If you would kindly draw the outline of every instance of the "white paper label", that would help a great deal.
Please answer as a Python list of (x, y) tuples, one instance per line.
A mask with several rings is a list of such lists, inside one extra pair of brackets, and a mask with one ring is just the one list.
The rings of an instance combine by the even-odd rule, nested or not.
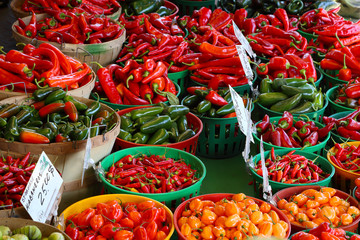
[(251, 112), (247, 109), (245, 108), (243, 100), (235, 90), (229, 85), (229, 87), (232, 99), (237, 117), (238, 122), (240, 127), (240, 129), (246, 137), (249, 137), (250, 141), (254, 143), (254, 141), (251, 132), (251, 126), (249, 129), (249, 123), (252, 124), (251, 119)]
[(263, 179), (263, 198), (268, 201), (270, 202), (272, 198), (272, 190), (270, 184), (269, 186), (268, 171), (265, 165), (265, 159), (264, 155), (263, 140), (261, 135), (260, 143), (260, 147), (261, 163)]
[(249, 43), (238, 27), (232, 19), (233, 29), (234, 27), (234, 32), (237, 38), (240, 42), (243, 47), (244, 47), (246, 51), (249, 55), (251, 58), (255, 59), (256, 57), (256, 55), (252, 49)]
[[(91, 166), (94, 162), (91, 158), (91, 150), (92, 146), (90, 133), (91, 131), (89, 127), (88, 129), (88, 136), (86, 146), (84, 160), (82, 175), (81, 182), (81, 186), (83, 186), (83, 183), (85, 172), (89, 167), (90, 164)], [(95, 127), (97, 126), (92, 126)]]
[[(243, 46), (241, 45), (236, 45), (237, 50), (240, 60), (241, 63), (244, 70), (246, 76), (249, 82), (253, 81), (254, 75), (249, 62)], [(252, 83), (248, 83), (251, 84), (252, 86)]]
[(46, 152), (42, 152), (34, 170), (25, 189), (20, 201), (33, 220), (44, 223), (50, 217), (51, 211), (63, 182), (63, 180), (45, 153)]

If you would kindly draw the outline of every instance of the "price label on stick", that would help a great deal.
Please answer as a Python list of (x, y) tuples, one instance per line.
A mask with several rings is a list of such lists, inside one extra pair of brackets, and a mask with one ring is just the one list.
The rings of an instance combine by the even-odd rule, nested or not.
[(238, 27), (232, 19), (233, 29), (234, 27), (234, 32), (236, 36), (239, 41), (251, 58), (255, 59), (256, 58), (256, 54), (255, 53), (252, 49), (249, 43)]
[(252, 86), (252, 81), (254, 77), (254, 75), (249, 62), (248, 60), (248, 56), (246, 54), (243, 46), (241, 45), (236, 45), (236, 47), (240, 60), (241, 63), (244, 70), (246, 76), (248, 80), (250, 85)]
[(33, 220), (44, 223), (49, 218), (52, 213), (51, 211), (63, 182), (63, 180), (45, 153), (46, 152), (42, 152), (34, 170), (21, 198), (20, 201)]
[(94, 163), (93, 159), (91, 159), (91, 150), (92, 146), (91, 139), (91, 131), (90, 129), (95, 127), (97, 126), (93, 126), (89, 128), (88, 129), (88, 136), (85, 151), (84, 161), (82, 175), (81, 182), (81, 186), (83, 186), (83, 182), (86, 169), (88, 169), (89, 165), (93, 165)]
[(260, 144), (260, 150), (261, 162), (263, 181), (263, 198), (269, 202), (271, 201), (272, 197), (272, 189), (270, 185), (269, 184), (268, 171), (265, 165), (265, 159), (264, 155), (263, 140), (261, 135)]

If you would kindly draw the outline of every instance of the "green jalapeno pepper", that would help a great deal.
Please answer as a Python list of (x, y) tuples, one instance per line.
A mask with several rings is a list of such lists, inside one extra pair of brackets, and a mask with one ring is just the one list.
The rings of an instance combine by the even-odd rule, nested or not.
[[(316, 111), (323, 108), (324, 104), (324, 96), (322, 92), (320, 91), (322, 90), (318, 91), (315, 95), (315, 98), (313, 102), (313, 106), (315, 111)], [(357, 102), (356, 99), (355, 101)]]
[(134, 143), (141, 144), (146, 144), (150, 137), (150, 135), (149, 134), (145, 134), (141, 132), (138, 132), (134, 134), (132, 138), (132, 140)]
[(53, 141), (55, 137), (55, 133), (49, 128), (40, 128), (42, 129), (38, 129), (36, 132), (42, 135), (47, 137), (50, 141)]
[(163, 116), (159, 116), (147, 122), (140, 127), (140, 131), (144, 133), (150, 134), (156, 132), (159, 128), (168, 129), (171, 127), (171, 120), (170, 116), (164, 115)]
[(34, 91), (32, 95), (36, 101), (41, 101), (43, 100), (53, 92), (58, 90), (62, 90), (61, 89), (60, 87), (49, 87), (45, 88), (41, 88)]
[(287, 13), (291, 14), (292, 15), (297, 15), (301, 13), (304, 7), (304, 4), (302, 0), (291, 0), (290, 3), (287, 4), (286, 9)]
[(258, 98), (259, 100), (259, 104), (260, 104), (266, 107), (269, 107), (274, 104), (280, 101), (285, 100), (289, 97), (285, 94), (280, 92), (270, 92), (268, 93), (264, 93), (260, 94)]
[(202, 114), (210, 110), (212, 105), (210, 101), (206, 100), (203, 100), (198, 104), (196, 109), (199, 114)]
[(14, 136), (19, 136), (18, 124), (18, 120), (17, 120), (16, 116), (13, 116), (8, 120), (5, 131), (6, 132), (12, 133), (10, 134)]
[(82, 116), (79, 116), (78, 122), (80, 122), (87, 127), (90, 127), (91, 125), (91, 121), (90, 117), (84, 115), (80, 115)]
[(194, 91), (195, 95), (196, 95), (202, 98), (204, 98), (209, 94), (209, 90), (205, 90), (197, 89)]
[(137, 119), (136, 119), (135, 123), (137, 127), (139, 127), (149, 121), (153, 119), (154, 119), (155, 116), (144, 116), (146, 117), (141, 117)]
[(44, 124), (44, 128), (48, 128), (51, 129), (51, 130), (54, 134), (56, 137), (57, 133), (58, 135), (59, 129), (56, 123), (52, 122), (48, 122)]
[(260, 86), (259, 87), (260, 93), (267, 93), (272, 92), (272, 86), (273, 84), (271, 79), (266, 78), (264, 79), (260, 82)]
[(156, 13), (163, 17), (163, 16), (167, 16), (171, 15), (172, 11), (172, 10), (164, 6), (160, 6), (160, 7), (157, 11), (156, 9)]
[(185, 115), (189, 113), (189, 108), (185, 106), (181, 105), (171, 105), (163, 111), (163, 114), (167, 114), (171, 119), (175, 119), (183, 115)]
[(7, 123), (6, 119), (2, 118), (0, 118), (0, 127), (3, 127), (7, 125)]
[(15, 104), (10, 104), (10, 105), (0, 110), (0, 117), (5, 118), (9, 118), (16, 114), (21, 110), (20, 106), (19, 106)]
[(132, 137), (131, 133), (128, 132), (122, 129), (120, 129), (120, 131), (118, 135), (119, 138), (126, 141), (131, 141)]
[(282, 92), (289, 96), (293, 96), (300, 93), (301, 95), (302, 93), (302, 99), (312, 101), (314, 101), (316, 92), (316, 88), (312, 85), (310, 84), (306, 84), (304, 85), (299, 87), (295, 87), (286, 85), (281, 86)]
[(229, 92), (225, 95), (224, 99), (229, 103), (233, 102), (232, 101), (231, 93)]
[(178, 137), (179, 133), (177, 124), (176, 122), (172, 122), (171, 126), (168, 132), (169, 132), (169, 139), (174, 142), (175, 142), (177, 137)]
[(302, 98), (302, 94), (300, 93), (297, 94), (287, 99), (280, 101), (273, 105), (272, 105), (270, 109), (273, 111), (280, 112), (289, 111), (297, 106), (300, 102)]
[(208, 112), (208, 116), (212, 118), (215, 118), (216, 116), (216, 109), (212, 107)]
[(120, 115), (121, 121), (121, 126), (120, 124), (121, 129), (124, 129), (125, 131), (129, 131), (129, 129), (133, 126), (133, 122), (130, 118), (123, 115), (121, 117)]
[(47, 105), (54, 102), (55, 101), (59, 100), (63, 100), (66, 95), (67, 92), (62, 89), (58, 89), (58, 90), (51, 92), (45, 99), (45, 105)]
[(186, 106), (190, 108), (197, 106), (198, 102), (199, 103), (201, 99), (202, 98), (196, 95), (189, 95), (184, 98), (182, 103)]
[(34, 108), (28, 107), (30, 108), (25, 108), (20, 111), (20, 112), (16, 114), (16, 119), (17, 117), (18, 123), (19, 125), (29, 120), (35, 110)]
[(96, 115), (100, 110), (101, 106), (99, 100), (101, 98), (98, 98), (98, 100), (92, 103), (91, 104), (86, 110), (84, 114), (87, 116), (91, 117), (92, 116)]
[(141, 117), (150, 116), (154, 116), (161, 113), (164, 109), (162, 106), (157, 106), (153, 107), (145, 108), (136, 109), (132, 111), (131, 112), (131, 119), (134, 120), (135, 120)]
[(300, 87), (305, 85), (306, 83), (307, 85), (307, 80), (303, 79), (293, 78), (275, 78), (272, 85), (272, 88), (277, 91), (281, 90), (281, 87), (285, 85), (295, 87)]
[(95, 119), (101, 117), (102, 117), (106, 120), (108, 120), (112, 115), (109, 111), (105, 110), (104, 110), (100, 111), (100, 112), (96, 114)]
[(235, 111), (234, 105), (232, 101), (231, 103), (228, 104), (223, 106), (216, 111), (216, 115), (220, 116), (221, 117), (231, 113)]
[(176, 142), (181, 142), (186, 140), (196, 135), (196, 133), (191, 129), (187, 129), (186, 131), (182, 133), (177, 137)]
[(72, 96), (66, 95), (64, 98), (64, 102), (66, 102), (71, 101), (75, 106), (78, 111), (83, 112), (81, 111), (86, 111), (88, 107), (85, 103), (82, 103), (82, 102), (78, 100), (73, 98)]
[(161, 144), (166, 141), (167, 141), (169, 137), (169, 133), (163, 128), (159, 129), (150, 137), (150, 138), (147, 143), (147, 144), (152, 145), (157, 145)]
[(188, 122), (186, 116), (184, 115), (185, 116), (181, 116), (176, 122), (177, 124), (178, 132), (181, 133), (185, 132), (188, 128)]
[(70, 131), (70, 136), (72, 140), (74, 140), (79, 141), (84, 140), (88, 137), (89, 131), (89, 129), (87, 128), (83, 129), (76, 129), (71, 132)]
[(224, 97), (230, 92), (229, 88), (223, 88), (218, 90), (218, 94), (223, 97)]
[(34, 127), (41, 127), (43, 124), (44, 123), (40, 120), (34, 120), (36, 121), (31, 121), (25, 124), (26, 127), (31, 127), (29, 126)]
[(59, 124), (61, 122), (62, 118), (60, 114), (58, 113), (51, 113), (49, 116), (49, 121), (51, 122), (55, 122), (53, 123)]
[(312, 112), (314, 111), (313, 104), (312, 102), (307, 101), (303, 103), (289, 111), (289, 113), (294, 114), (300, 114)]
[(129, 5), (135, 14), (136, 15), (140, 15), (144, 13), (145, 14), (149, 13), (154, 12), (160, 8), (164, 3), (164, 0), (155, 0), (151, 1), (145, 0), (138, 0), (136, 1), (130, 2), (130, 4)]

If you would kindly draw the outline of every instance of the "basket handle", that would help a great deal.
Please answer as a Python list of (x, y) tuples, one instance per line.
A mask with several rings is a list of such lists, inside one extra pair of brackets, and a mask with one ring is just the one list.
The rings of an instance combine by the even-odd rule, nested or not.
[[(84, 57), (84, 62), (86, 62), (85, 59), (87, 56), (90, 56), (91, 60), (91, 62), (94, 62), (93, 58), (94, 59), (93, 53), (92, 55), (89, 51), (88, 51), (81, 47), (77, 47), (76, 50), (75, 57), (78, 58), (79, 58), (79, 50), (83, 51), (85, 54), (83, 55)], [(89, 67), (92, 69), (93, 69), (91, 66)]]
[(15, 82), (17, 83), (13, 83), (2, 85), (0, 85), (0, 89), (2, 87), (10, 86), (14, 87), (14, 85), (18, 84), (22, 85), (20, 84), (24, 85), (24, 86), (25, 95), (28, 96), (28, 95), (26, 87), (25, 82)]

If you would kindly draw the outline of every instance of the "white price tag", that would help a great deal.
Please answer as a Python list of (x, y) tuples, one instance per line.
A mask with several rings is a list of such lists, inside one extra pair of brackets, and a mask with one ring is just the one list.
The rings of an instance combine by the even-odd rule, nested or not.
[(25, 189), (20, 201), (33, 220), (44, 223), (50, 217), (52, 209), (58, 194), (63, 182), (63, 180), (45, 153), (46, 152), (42, 152), (34, 170)]
[[(251, 132), (252, 134), (251, 128), (252, 124), (251, 117), (251, 112), (247, 109), (245, 108), (243, 100), (235, 90), (229, 85), (229, 87), (232, 99), (237, 117), (238, 123), (239, 123), (240, 129), (244, 134), (244, 135), (250, 139), (250, 141), (254, 143), (254, 142)], [(250, 122), (250, 126), (249, 128), (249, 124)], [(248, 105), (251, 106), (251, 104)]]
[(255, 53), (252, 49), (249, 43), (238, 27), (232, 19), (233, 29), (234, 27), (234, 32), (237, 38), (240, 42), (243, 47), (244, 47), (246, 51), (249, 55), (250, 57), (254, 59), (256, 58), (256, 54)]
[(260, 144), (260, 149), (261, 163), (263, 179), (263, 198), (269, 202), (271, 201), (272, 197), (272, 189), (270, 185), (269, 184), (268, 171), (265, 165), (265, 159), (264, 155), (263, 140), (261, 135)]
[[(91, 148), (92, 146), (90, 134), (91, 130), (90, 129), (92, 128), (88, 128), (88, 136), (86, 146), (84, 160), (82, 175), (81, 184), (82, 187), (83, 183), (85, 171), (86, 170), (90, 167), (88, 166), (94, 164), (93, 158), (92, 160), (91, 158)], [(95, 127), (97, 126), (93, 126), (91, 127)]]
[(246, 76), (250, 84), (252, 85), (251, 81), (253, 80), (254, 76), (254, 75), (249, 62), (243, 46), (241, 45), (236, 45), (236, 47), (240, 60), (241, 63), (244, 70)]

